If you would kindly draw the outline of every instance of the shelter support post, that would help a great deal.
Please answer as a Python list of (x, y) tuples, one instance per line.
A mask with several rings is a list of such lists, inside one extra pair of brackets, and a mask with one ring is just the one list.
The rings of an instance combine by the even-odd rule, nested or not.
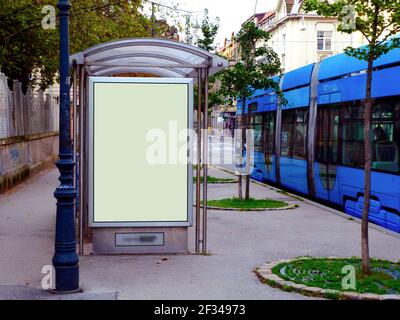
[(209, 72), (208, 68), (204, 70), (204, 101), (203, 118), (204, 116), (203, 126), (204, 130), (203, 131), (204, 135), (203, 138), (203, 205), (202, 238), (202, 250), (203, 254), (207, 254), (207, 193), (208, 183), (207, 179), (208, 171), (208, 163), (209, 159), (208, 154), (209, 150), (208, 149), (208, 92)]
[(83, 163), (84, 149), (83, 139), (84, 121), (84, 89), (85, 69), (81, 65), (79, 76), (79, 130), (78, 134), (79, 154), (78, 162), (79, 172), (79, 181), (78, 179), (79, 187), (79, 217), (78, 221), (79, 235), (79, 254), (84, 255), (84, 239), (83, 224), (84, 206), (85, 194), (83, 190), (84, 184), (84, 170), (82, 170)]
[(197, 113), (196, 111), (197, 118), (196, 122), (197, 130), (197, 151), (196, 155), (197, 159), (196, 174), (196, 206), (195, 229), (195, 251), (197, 255), (200, 251), (200, 232), (201, 224), (200, 226), (201, 221), (200, 216), (201, 212), (200, 207), (200, 196), (201, 198), (200, 191), (201, 187), (200, 183), (201, 171), (201, 120), (202, 98), (202, 68), (197, 69), (198, 77), (198, 96)]
[[(75, 168), (74, 173), (74, 183), (76, 190), (75, 206), (74, 211), (75, 217), (78, 221), (77, 226), (79, 226), (79, 222), (80, 217), (78, 212), (79, 204), (79, 196), (78, 192), (80, 187), (79, 186), (79, 165), (77, 165), (79, 160), (78, 141), (78, 132), (79, 128), (78, 115), (78, 66), (76, 62), (77, 61), (73, 61), (72, 68), (72, 82), (73, 88), (72, 92), (73, 96), (72, 99), (73, 105), (72, 114), (73, 112), (72, 119), (72, 142), (73, 144)], [(76, 231), (78, 240), (82, 237), (79, 231), (79, 227), (78, 227)]]

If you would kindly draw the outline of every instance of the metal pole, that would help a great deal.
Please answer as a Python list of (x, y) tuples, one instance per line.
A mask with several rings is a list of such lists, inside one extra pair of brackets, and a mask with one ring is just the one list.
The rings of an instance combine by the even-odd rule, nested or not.
[(84, 155), (83, 148), (84, 144), (83, 143), (84, 114), (84, 88), (85, 70), (83, 66), (80, 67), (79, 90), (79, 138), (78, 136), (79, 142), (79, 200), (80, 198), (79, 205), (79, 235), (80, 233), (79, 242), (79, 254), (84, 255), (84, 243), (83, 220), (84, 209), (83, 174), (83, 153)]
[(156, 24), (155, 15), (155, 4), (154, 2), (150, 3), (152, 4), (152, 9), (151, 20), (152, 28), (151, 33), (151, 37), (154, 38), (156, 34), (155, 29), (155, 22)]
[(84, 143), (83, 147), (84, 153), (84, 160), (83, 164), (84, 164), (83, 168), (84, 172), (84, 180), (83, 182), (85, 187), (84, 190), (83, 225), (84, 226), (83, 230), (84, 234), (87, 234), (89, 230), (88, 223), (88, 196), (89, 192), (88, 173), (89, 166), (88, 151), (89, 145), (88, 122), (89, 117), (88, 112), (88, 92), (87, 92), (89, 85), (88, 72), (89, 71), (85, 70), (84, 87), (83, 93), (84, 101), (83, 99), (84, 105), (84, 132), (83, 130), (84, 137), (83, 139)]
[[(73, 97), (72, 99), (73, 103), (72, 116), (72, 135), (73, 151), (75, 165), (78, 160), (78, 145), (77, 132), (79, 125), (77, 115), (77, 104), (78, 100), (77, 93), (78, 93), (77, 88), (77, 71), (78, 67), (74, 59), (72, 66), (72, 76), (73, 82), (72, 80), (73, 85), (72, 90)], [(78, 169), (79, 171), (79, 166), (75, 166), (74, 175), (74, 184), (76, 189), (75, 208), (74, 207), (75, 220), (77, 217), (79, 222), (78, 207), (79, 209), (79, 193), (78, 195), (79, 187), (79, 174)], [(78, 240), (80, 237), (79, 229), (77, 229)]]
[(209, 72), (208, 68), (204, 70), (205, 75), (204, 76), (204, 125), (203, 123), (204, 128), (203, 149), (203, 221), (202, 230), (203, 234), (202, 239), (202, 248), (203, 254), (207, 254), (207, 189), (208, 185), (207, 181), (208, 169), (208, 160), (209, 162), (208, 153), (208, 92)]
[(52, 261), (55, 271), (55, 275), (56, 283), (54, 292), (59, 293), (71, 293), (81, 291), (79, 287), (79, 260), (76, 250), (76, 245), (74, 203), (76, 195), (74, 184), (73, 172), (75, 164), (71, 136), (71, 128), (70, 87), (69, 62), (69, 10), (71, 6), (68, 0), (59, 0), (58, 4), (60, 24), (60, 112), (59, 147), (59, 160), (55, 163), (60, 172), (59, 179), (61, 183), (54, 193), (54, 195), (57, 200), (55, 241), (55, 252)]
[(197, 114), (196, 112), (197, 118), (197, 156), (196, 179), (196, 216), (195, 239), (195, 252), (198, 254), (200, 251), (199, 247), (200, 241), (200, 200), (201, 194), (200, 196), (200, 191), (201, 185), (200, 187), (201, 164), (201, 122), (202, 88), (202, 70), (200, 67), (198, 70), (198, 97)]

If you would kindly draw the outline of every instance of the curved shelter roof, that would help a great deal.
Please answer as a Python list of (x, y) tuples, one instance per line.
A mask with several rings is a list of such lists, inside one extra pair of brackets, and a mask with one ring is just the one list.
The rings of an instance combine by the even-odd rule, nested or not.
[(209, 68), (210, 75), (228, 66), (228, 61), (220, 57), (200, 48), (180, 42), (162, 39), (148, 38), (133, 38), (108, 42), (91, 47), (79, 53), (70, 56), (70, 62), (76, 59), (77, 64), (84, 65), (90, 76), (109, 76), (122, 73), (146, 73), (156, 75), (161, 77), (194, 78), (197, 76), (196, 68)]

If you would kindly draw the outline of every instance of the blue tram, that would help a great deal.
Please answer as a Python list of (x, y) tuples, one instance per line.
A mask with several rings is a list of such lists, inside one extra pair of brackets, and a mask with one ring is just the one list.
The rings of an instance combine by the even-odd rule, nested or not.
[[(255, 156), (252, 178), (274, 184), (307, 196), (339, 207), (350, 215), (361, 217), (363, 205), (364, 166), (364, 143), (363, 120), (367, 63), (348, 56), (343, 53), (286, 73), (282, 78), (276, 78), (288, 103), (284, 105), (279, 103), (277, 96), (272, 90), (259, 90), (243, 105), (243, 101), (238, 101), (237, 117), (250, 112), (251, 125), (255, 133)], [(372, 90), (375, 103), (373, 108), (371, 137), (372, 143), (372, 190), (370, 214), (370, 221), (400, 234), (400, 49), (395, 49), (375, 61)]]

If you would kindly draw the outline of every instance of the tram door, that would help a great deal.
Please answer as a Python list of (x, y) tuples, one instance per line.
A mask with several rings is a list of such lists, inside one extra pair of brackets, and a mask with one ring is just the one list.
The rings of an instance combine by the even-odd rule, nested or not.
[(263, 129), (264, 135), (264, 156), (266, 175), (266, 179), (272, 181), (276, 182), (275, 173), (275, 124), (276, 112), (272, 111), (264, 114), (264, 131)]
[(315, 181), (317, 197), (323, 199), (337, 203), (340, 203), (339, 187), (338, 183), (337, 166), (339, 162), (339, 153), (340, 149), (339, 142), (339, 119), (340, 119), (338, 106), (319, 106), (317, 114), (317, 135), (315, 159)]

